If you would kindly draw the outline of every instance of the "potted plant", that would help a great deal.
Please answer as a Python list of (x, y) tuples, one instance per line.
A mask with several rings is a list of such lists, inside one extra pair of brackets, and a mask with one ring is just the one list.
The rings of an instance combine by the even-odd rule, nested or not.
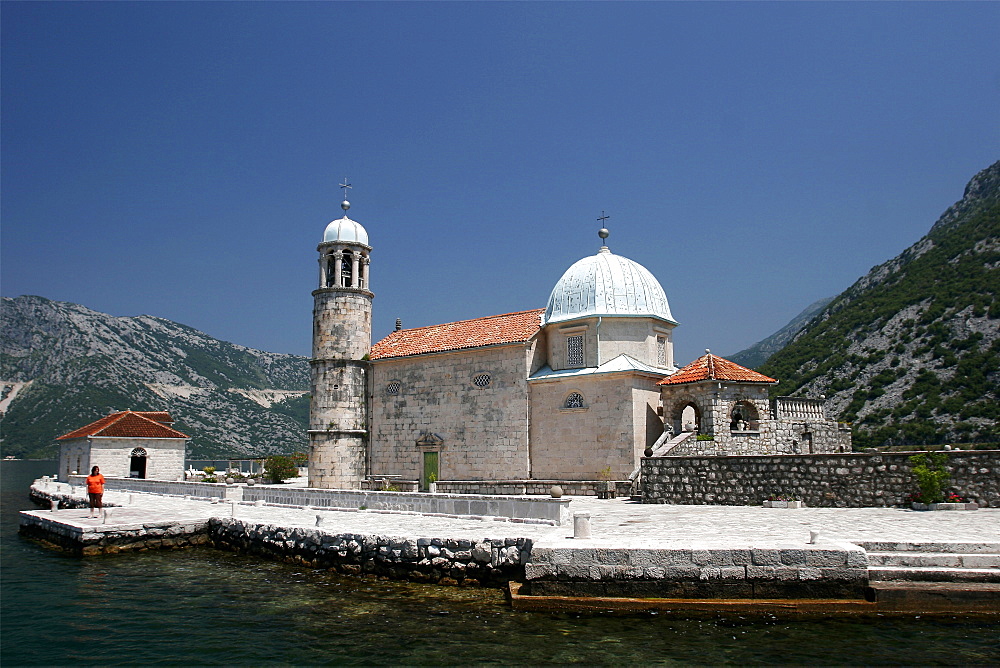
[(433, 494), (437, 492), (437, 476), (435, 473), (431, 473), (428, 477), (428, 491)]
[(610, 465), (605, 467), (598, 472), (599, 483), (598, 484), (598, 497), (604, 499), (615, 498), (616, 492), (615, 483), (612, 478), (612, 470)]

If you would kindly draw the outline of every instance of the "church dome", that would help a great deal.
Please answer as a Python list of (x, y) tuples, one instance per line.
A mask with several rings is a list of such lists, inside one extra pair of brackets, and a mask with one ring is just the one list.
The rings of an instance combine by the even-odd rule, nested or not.
[(655, 277), (643, 266), (627, 258), (613, 254), (605, 246), (596, 255), (583, 258), (570, 266), (556, 284), (549, 297), (543, 322), (549, 324), (590, 317), (622, 316), (627, 317), (652, 317), (676, 323), (671, 314), (665, 292)]
[(359, 243), (365, 245), (369, 245), (368, 234), (364, 227), (359, 223), (350, 219), (345, 215), (343, 218), (332, 221), (326, 228), (324, 234), (323, 242), (346, 242)]

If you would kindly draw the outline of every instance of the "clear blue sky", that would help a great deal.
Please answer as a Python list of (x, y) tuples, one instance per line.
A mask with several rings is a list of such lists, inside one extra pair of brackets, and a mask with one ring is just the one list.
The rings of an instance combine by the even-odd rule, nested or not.
[(178, 321), (223, 339), (271, 351), (309, 354), (317, 244), (328, 221), (340, 216), (338, 183), (346, 176), (353, 184), (351, 213), (371, 234), (375, 341), (389, 332), (398, 316), (410, 327), (544, 306), (552, 286), (570, 264), (599, 248), (597, 216), (607, 210), (611, 250), (646, 265), (663, 284), (680, 327), (674, 332), (678, 362), (687, 363), (707, 347), (730, 354), (772, 333), (814, 300), (833, 295), (923, 236), (976, 172), (1000, 158), (1000, 3), (397, 3), (2, 2), (2, 294), (39, 294), (121, 316), (147, 313)]

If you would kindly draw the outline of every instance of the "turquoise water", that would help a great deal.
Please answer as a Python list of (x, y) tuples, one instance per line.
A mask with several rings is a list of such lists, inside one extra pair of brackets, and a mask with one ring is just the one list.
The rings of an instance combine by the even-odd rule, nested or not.
[(1000, 664), (1000, 624), (929, 618), (800, 621), (748, 619), (681, 620), (655, 615), (622, 616), (514, 613), (498, 592), (350, 578), (238, 556), (210, 549), (120, 555), (80, 559), (47, 550), (17, 536), (17, 510), (31, 507), (26, 491), (31, 479), (55, 472), (54, 462), (2, 462), (2, 518), (0, 522), (0, 662), (3, 666), (124, 664), (165, 665), (521, 665), (532, 664), (649, 665), (819, 664), (828, 665), (975, 665)]

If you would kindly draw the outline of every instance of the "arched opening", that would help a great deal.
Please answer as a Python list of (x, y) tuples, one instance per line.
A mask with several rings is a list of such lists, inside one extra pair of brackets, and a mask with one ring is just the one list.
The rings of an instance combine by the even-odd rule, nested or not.
[(571, 409), (579, 409), (585, 407), (585, 401), (582, 394), (574, 391), (567, 396), (564, 402), (564, 408)]
[(735, 403), (730, 414), (730, 431), (734, 432), (751, 431), (759, 431), (759, 413), (753, 403), (745, 400)]
[(329, 255), (327, 258), (327, 262), (324, 287), (335, 287), (337, 278), (336, 273), (336, 260), (334, 255)]
[(362, 254), (359, 259), (358, 270), (358, 276), (357, 287), (361, 289), (365, 288), (367, 258)]
[(350, 250), (345, 250), (342, 252), (341, 275), (341, 287), (352, 287), (352, 254)]
[(130, 457), (129, 478), (146, 478), (147, 453), (145, 449), (141, 448), (136, 448), (132, 450)]
[(701, 410), (695, 402), (691, 401), (677, 403), (671, 416), (675, 435), (683, 432), (699, 432), (701, 423)]

